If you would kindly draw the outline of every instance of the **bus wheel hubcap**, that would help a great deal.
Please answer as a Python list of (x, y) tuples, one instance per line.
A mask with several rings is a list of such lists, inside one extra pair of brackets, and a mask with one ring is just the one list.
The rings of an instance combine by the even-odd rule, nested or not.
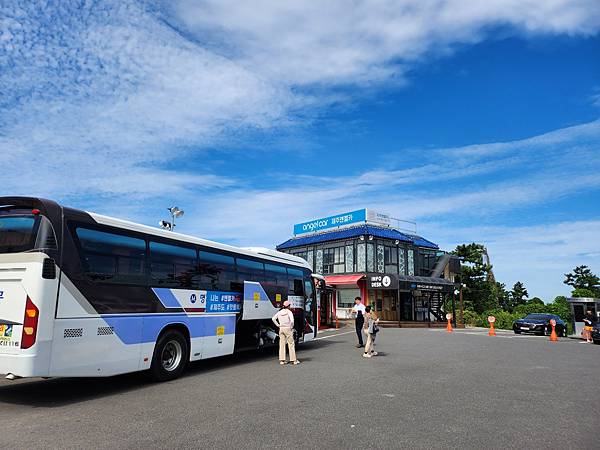
[(163, 349), (161, 357), (162, 364), (163, 368), (167, 371), (172, 371), (176, 369), (179, 365), (181, 361), (182, 357), (182, 349), (181, 344), (177, 341), (172, 340), (168, 342)]

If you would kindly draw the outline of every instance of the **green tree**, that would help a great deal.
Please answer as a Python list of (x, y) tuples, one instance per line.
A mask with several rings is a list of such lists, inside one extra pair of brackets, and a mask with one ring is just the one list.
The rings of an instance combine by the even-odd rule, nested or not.
[(551, 304), (547, 305), (546, 310), (549, 313), (558, 315), (562, 319), (566, 322), (569, 334), (573, 332), (572, 327), (572, 322), (573, 316), (571, 311), (571, 307), (566, 297), (562, 296), (557, 296)]
[(544, 305), (545, 303), (538, 297), (534, 297), (528, 300), (527, 299), (527, 304), (533, 305), (532, 304), (540, 305)]
[(581, 297), (588, 298), (593, 298), (598, 296), (596, 292), (592, 290), (583, 288), (577, 288), (572, 291), (572, 297), (583, 298)]
[(463, 298), (466, 309), (470, 309), (480, 314), (484, 311), (499, 307), (498, 296), (498, 290), (495, 281), (492, 280), (490, 274), (492, 267), (484, 256), (486, 253), (486, 248), (482, 244), (472, 243), (457, 246), (453, 253), (461, 258), (462, 262), (459, 281), (467, 286), (463, 290)]
[(513, 310), (520, 305), (526, 304), (526, 300), (529, 295), (523, 283), (518, 280), (513, 286), (512, 290), (510, 292), (510, 296), (511, 306)]
[(510, 298), (510, 292), (506, 288), (505, 283), (496, 282), (496, 288), (499, 306), (505, 311), (512, 312), (513, 308), (512, 309), (512, 304)]
[(576, 266), (571, 273), (565, 275), (564, 285), (565, 284), (572, 286), (574, 290), (581, 289), (586, 289), (591, 291), (594, 293), (593, 297), (597, 295), (600, 296), (600, 278), (593, 273), (586, 265)]

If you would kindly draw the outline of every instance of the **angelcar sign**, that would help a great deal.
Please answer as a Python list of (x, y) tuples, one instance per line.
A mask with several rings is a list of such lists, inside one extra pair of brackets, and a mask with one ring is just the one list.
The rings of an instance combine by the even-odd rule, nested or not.
[(372, 210), (366, 209), (362, 209), (354, 211), (340, 214), (310, 221), (294, 225), (294, 236), (318, 232), (330, 229), (348, 226), (363, 222), (371, 222), (389, 226), (390, 222), (390, 215), (382, 214)]
[(318, 219), (294, 225), (294, 235), (298, 235), (316, 232), (342, 226), (354, 224), (360, 222), (365, 222), (367, 217), (367, 210), (364, 209)]

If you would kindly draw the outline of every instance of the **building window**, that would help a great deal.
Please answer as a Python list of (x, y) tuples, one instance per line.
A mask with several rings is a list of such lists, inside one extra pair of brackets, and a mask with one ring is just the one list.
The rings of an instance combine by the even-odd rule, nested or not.
[(354, 272), (354, 249), (353, 245), (347, 245), (345, 248), (345, 272), (350, 273)]
[(302, 258), (302, 259), (307, 260), (307, 251), (299, 251), (297, 252), (293, 252), (292, 255)]
[(319, 274), (323, 274), (323, 251), (324, 250), (320, 249), (316, 251), (316, 259), (315, 272)]
[(419, 251), (420, 275), (425, 276), (430, 276), (435, 266), (436, 262), (436, 252), (431, 250), (420, 249)]
[(333, 248), (323, 249), (323, 273), (326, 274), (344, 273), (345, 267), (345, 258), (344, 260), (345, 252), (345, 247), (337, 247)]
[(384, 246), (382, 245), (377, 245), (377, 272), (382, 273), (385, 271), (384, 254)]
[(374, 272), (375, 268), (375, 255), (374, 244), (370, 243), (368, 244), (367, 245), (367, 250), (366, 254), (367, 258), (367, 264), (366, 264), (368, 273), (369, 272)]
[(408, 275), (410, 276), (414, 276), (414, 250), (410, 249), (408, 251)]
[[(313, 269), (314, 271), (314, 252), (313, 250), (309, 250), (307, 253), (307, 261), (312, 271)], [(319, 273), (321, 272), (316, 272)]]
[(357, 272), (365, 272), (366, 270), (366, 244), (364, 243), (358, 243), (357, 246), (357, 262), (356, 264), (357, 268)]
[(337, 308), (351, 308), (354, 306), (354, 302), (355, 298), (360, 296), (360, 289), (342, 289), (337, 291), (337, 296), (336, 294), (337, 302)]
[(398, 247), (384, 246), (384, 253), (385, 273), (398, 273)]
[(406, 275), (406, 262), (405, 249), (401, 247), (398, 249), (398, 253), (399, 273), (402, 275)]

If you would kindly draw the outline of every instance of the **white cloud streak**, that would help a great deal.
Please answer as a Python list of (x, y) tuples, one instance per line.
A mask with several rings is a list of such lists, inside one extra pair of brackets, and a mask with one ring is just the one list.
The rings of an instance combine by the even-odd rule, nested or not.
[[(259, 1), (250, 3), (184, 0), (159, 2), (126, 0), (48, 2), (40, 0), (13, 0), (0, 5), (0, 162), (21, 168), (21, 174), (44, 171), (48, 182), (27, 187), (33, 192), (76, 197), (96, 190), (99, 195), (156, 194), (154, 179), (174, 177), (165, 167), (174, 160), (202, 156), (207, 148), (217, 148), (247, 133), (293, 130), (340, 96), (330, 89), (339, 86), (376, 86), (381, 82), (403, 82), (412, 64), (432, 55), (444, 55), (459, 45), (484, 39), (489, 29), (501, 25), (519, 34), (559, 33), (589, 36), (600, 29), (600, 9), (594, 0), (551, 0), (540, 2), (497, 0), (478, 2), (459, 0), (416, 1), (298, 2)], [(18, 175), (3, 184), (6, 190), (24, 192)], [(214, 181), (190, 174), (192, 187)]]
[[(596, 0), (492, 1), (441, 0), (296, 2), (262, 1), (250, 3), (182, 0), (159, 3), (133, 0), (75, 1), (14, 0), (0, 4), (0, 164), (11, 169), (3, 173), (2, 193), (43, 195), (102, 212), (153, 223), (162, 209), (155, 206), (177, 198), (188, 211), (182, 229), (239, 243), (271, 245), (286, 238), (292, 222), (364, 205), (380, 207), (400, 217), (430, 220), (465, 209), (472, 218), (599, 187), (599, 121), (520, 141), (423, 152), (424, 163), (410, 169), (371, 168), (353, 177), (318, 178), (296, 172), (280, 178), (270, 190), (234, 175), (221, 175), (207, 162), (200, 173), (187, 168), (186, 160), (201, 161), (209, 148), (220, 148), (248, 133), (270, 134), (303, 127), (307, 119), (342, 98), (351, 102), (352, 97), (338, 95), (336, 87), (376, 88), (383, 83), (407, 83), (407, 72), (421, 60), (447, 55), (459, 46), (482, 41), (494, 27), (503, 27), (518, 35), (543, 34), (592, 35), (600, 30), (600, 8)], [(528, 166), (528, 174), (503, 176), (503, 170)], [(454, 191), (436, 184), (451, 180), (458, 186)]]

